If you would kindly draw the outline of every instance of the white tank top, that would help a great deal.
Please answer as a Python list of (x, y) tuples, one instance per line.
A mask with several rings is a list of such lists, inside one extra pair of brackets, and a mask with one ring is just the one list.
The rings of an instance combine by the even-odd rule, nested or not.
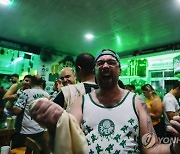
[(83, 110), (83, 117), (82, 128), (86, 136), (88, 144), (88, 149), (87, 153), (92, 154), (102, 154), (111, 153), (116, 154), (123, 153), (140, 153), (138, 145), (139, 137), (139, 122), (137, 113), (135, 107), (134, 101), (135, 97), (135, 93), (128, 92), (123, 99), (119, 103), (112, 107), (104, 107), (96, 103), (92, 98), (91, 93), (83, 96), (83, 102), (82, 106)]

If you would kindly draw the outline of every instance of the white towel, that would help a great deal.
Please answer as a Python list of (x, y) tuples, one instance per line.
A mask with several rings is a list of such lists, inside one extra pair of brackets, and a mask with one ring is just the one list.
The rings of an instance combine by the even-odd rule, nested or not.
[(85, 154), (88, 146), (86, 138), (84, 134), (74, 116), (64, 111), (57, 124), (56, 132), (55, 136), (54, 145), (54, 154)]

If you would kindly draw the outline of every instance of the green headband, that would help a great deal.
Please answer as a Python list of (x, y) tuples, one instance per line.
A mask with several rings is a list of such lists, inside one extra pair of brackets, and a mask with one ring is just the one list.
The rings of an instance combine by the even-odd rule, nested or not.
[(116, 59), (120, 64), (120, 59), (119, 55), (114, 52), (115, 51), (109, 50), (108, 49), (106, 50), (99, 51), (96, 55), (95, 59), (95, 63), (99, 58), (100, 57), (104, 55), (112, 55), (115, 59), (116, 57)]

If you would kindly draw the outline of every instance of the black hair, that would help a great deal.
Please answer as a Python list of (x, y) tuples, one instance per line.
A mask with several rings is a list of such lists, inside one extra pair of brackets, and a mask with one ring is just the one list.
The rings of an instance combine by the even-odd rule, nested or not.
[(26, 75), (25, 74), (24, 79), (26, 78), (30, 78), (31, 80), (32, 76), (33, 75)]
[(132, 89), (134, 92), (136, 88), (135, 89), (135, 85), (131, 84), (127, 84), (126, 86), (125, 84), (125, 89)]
[(180, 81), (177, 81), (173, 83), (173, 89), (175, 89), (179, 87), (180, 90)]
[(149, 91), (154, 91), (154, 89), (150, 84), (146, 84), (142, 86), (141, 89), (141, 90), (151, 92)]
[(37, 76), (39, 75), (34, 75), (33, 77), (32, 75), (31, 82), (33, 85), (41, 85), (43, 81), (42, 77)]
[(150, 84), (146, 84), (142, 86), (141, 89), (143, 91), (147, 91), (148, 92), (152, 95), (157, 95), (157, 94), (154, 89)]
[(19, 78), (19, 75), (17, 74), (12, 74), (11, 77), (15, 77)]
[(120, 88), (125, 89), (125, 87), (124, 83), (120, 80), (118, 80), (118, 84)]
[(76, 59), (75, 64), (76, 72), (78, 68), (79, 65), (81, 67), (83, 71), (86, 75), (88, 75), (93, 74), (94, 72), (94, 63), (95, 59), (94, 56), (88, 53), (83, 53), (79, 55), (78, 55)]
[(46, 80), (43, 80), (42, 78), (42, 83), (41, 83), (43, 91), (46, 87)]

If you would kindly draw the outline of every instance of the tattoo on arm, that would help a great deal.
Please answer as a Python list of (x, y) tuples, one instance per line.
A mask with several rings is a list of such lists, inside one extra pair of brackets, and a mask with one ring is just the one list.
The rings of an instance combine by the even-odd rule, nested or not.
[(151, 132), (155, 133), (153, 126), (152, 128), (152, 123), (150, 115), (149, 110), (146, 104), (143, 99), (139, 98), (140, 105), (143, 107), (146, 113), (145, 117), (146, 115), (146, 123), (147, 129), (150, 133)]

